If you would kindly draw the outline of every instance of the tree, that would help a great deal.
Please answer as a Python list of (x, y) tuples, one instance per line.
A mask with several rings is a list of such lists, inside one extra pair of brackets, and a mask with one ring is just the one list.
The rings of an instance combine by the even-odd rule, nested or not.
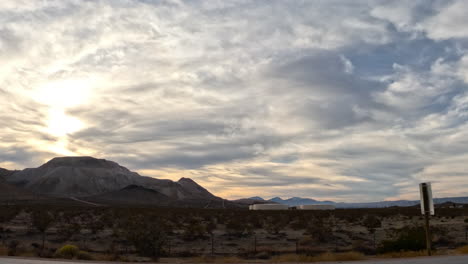
[(365, 227), (368, 229), (369, 233), (373, 235), (373, 239), (374, 249), (376, 248), (376, 228), (380, 228), (382, 225), (381, 220), (375, 216), (373, 215), (367, 215), (364, 219), (362, 223), (364, 227)]
[(133, 245), (140, 255), (150, 257), (156, 260), (163, 254), (164, 247), (167, 243), (167, 235), (168, 231), (167, 226), (164, 222), (152, 219), (147, 219), (141, 216), (135, 216), (137, 217), (132, 217), (125, 222), (125, 227), (123, 227), (123, 233), (127, 240)]
[(2, 242), (5, 246), (6, 244), (6, 235), (4, 234), (6, 230), (4, 225), (11, 221), (14, 217), (15, 218), (18, 213), (18, 210), (15, 208), (2, 208), (0, 211), (0, 237), (2, 240)]
[(41, 210), (37, 210), (32, 212), (32, 223), (33, 227), (37, 229), (41, 234), (42, 238), (42, 242), (40, 255), (42, 256), (44, 251), (46, 235), (46, 232), (51, 226), (54, 222), (54, 218), (50, 212)]
[(308, 225), (306, 229), (306, 232), (316, 239), (317, 241), (322, 242), (326, 242), (330, 241), (333, 237), (333, 231), (331, 226), (329, 222), (325, 221), (325, 219), (316, 217), (311, 220)]

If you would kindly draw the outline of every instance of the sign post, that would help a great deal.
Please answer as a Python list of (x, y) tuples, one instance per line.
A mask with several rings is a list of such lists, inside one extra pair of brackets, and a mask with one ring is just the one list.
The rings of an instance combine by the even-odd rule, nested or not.
[(435, 211), (434, 210), (434, 206), (432, 196), (432, 192), (431, 183), (421, 183), (420, 186), (421, 207), (421, 211), (424, 216), (425, 220), (426, 245), (427, 251), (428, 256), (431, 256), (431, 245), (430, 224), (430, 215), (434, 215)]

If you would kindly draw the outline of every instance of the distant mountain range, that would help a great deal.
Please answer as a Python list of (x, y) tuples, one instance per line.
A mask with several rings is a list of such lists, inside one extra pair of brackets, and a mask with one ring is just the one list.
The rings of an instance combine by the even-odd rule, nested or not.
[(158, 179), (139, 175), (112, 161), (90, 157), (60, 157), (51, 160), (38, 168), (30, 168), (18, 171), (12, 171), (0, 168), (0, 202), (36, 201), (72, 200), (76, 202), (103, 204), (122, 204), (127, 205), (132, 204), (143, 205), (216, 208), (225, 207), (236, 207), (237, 205), (214, 195), (191, 179), (182, 178), (176, 182), (169, 180)]
[[(277, 203), (291, 206), (315, 204), (329, 204), (339, 208), (379, 208), (395, 206), (416, 206), (420, 201), (409, 201), (405, 200), (364, 203), (339, 203), (331, 201), (320, 201), (308, 198), (295, 197), (288, 199), (277, 197), (267, 200), (257, 196), (249, 198), (230, 201), (217, 197), (191, 179), (185, 178), (174, 181), (142, 176), (112, 161), (90, 157), (61, 157), (53, 159), (39, 167), (15, 171), (0, 168), (0, 203), (14, 204), (19, 203), (74, 203), (92, 205), (133, 205), (179, 207), (218, 208), (246, 208), (249, 204), (262, 203)], [(436, 204), (451, 202), (463, 204), (468, 204), (468, 197), (452, 197), (434, 199)]]
[[(377, 202), (359, 203), (347, 203), (328, 201), (320, 201), (308, 198), (295, 197), (287, 199), (283, 199), (279, 197), (275, 197), (271, 199), (267, 200), (257, 196), (238, 200), (239, 201), (250, 201), (253, 203), (269, 203), (267, 202), (283, 204), (291, 206), (303, 205), (318, 204), (328, 204), (333, 205), (337, 208), (382, 208), (395, 206), (404, 207), (419, 205), (420, 201), (418, 200), (408, 200), (386, 201)], [(435, 204), (440, 204), (450, 202), (461, 204), (468, 204), (468, 197), (449, 197), (447, 198), (435, 198), (434, 201)]]

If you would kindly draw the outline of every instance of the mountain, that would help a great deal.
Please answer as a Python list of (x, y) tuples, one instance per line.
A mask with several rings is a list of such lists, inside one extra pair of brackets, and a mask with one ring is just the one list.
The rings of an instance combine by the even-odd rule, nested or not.
[(12, 174), (16, 172), (14, 171), (8, 170), (3, 168), (0, 168), (0, 178), (6, 177), (11, 175)]
[(167, 196), (155, 190), (142, 187), (143, 186), (132, 185), (131, 185), (119, 190), (84, 198), (81, 199), (90, 202), (100, 204), (127, 205), (154, 205), (163, 206), (170, 205), (174, 200)]
[(258, 196), (254, 196), (254, 197), (247, 198), (247, 199), (252, 200), (266, 201), (264, 199)]
[[(283, 199), (279, 197), (275, 197), (269, 200), (265, 200), (260, 197), (255, 197), (260, 199), (255, 199), (249, 198), (236, 200), (241, 201), (245, 204), (254, 204), (256, 200), (260, 200), (267, 202), (283, 204), (291, 206), (305, 205), (316, 204), (328, 204), (333, 205), (337, 208), (382, 208), (395, 206), (404, 207), (419, 205), (420, 201), (418, 200), (408, 200), (386, 201), (375, 202), (361, 203), (347, 203), (328, 201), (320, 201), (308, 198), (295, 197), (287, 199)], [(451, 202), (459, 204), (468, 204), (468, 197), (450, 197), (446, 198), (435, 198), (434, 201), (435, 204), (440, 204), (448, 202)]]
[(163, 180), (150, 177), (141, 176), (114, 162), (103, 159), (98, 159), (91, 157), (60, 157), (51, 160), (38, 168), (29, 168), (21, 171), (17, 171), (4, 177), (8, 183), (37, 194), (43, 194), (56, 197), (96, 197), (102, 194), (110, 193), (122, 190), (128, 186), (140, 186), (150, 190), (156, 191), (174, 200), (188, 200), (192, 199), (203, 200), (221, 200), (221, 198), (215, 196), (192, 180), (191, 179), (183, 178), (176, 182), (169, 180)]
[(189, 178), (182, 178), (177, 182), (184, 190), (189, 192), (192, 198), (202, 199), (205, 198), (217, 199), (217, 198), (204, 188), (196, 183), (196, 182)]
[(22, 201), (41, 200), (45, 199), (45, 197), (41, 197), (41, 196), (20, 188), (8, 183), (4, 180), (3, 176), (0, 176), (0, 202)]
[(246, 198), (235, 200), (233, 202), (245, 205), (260, 204), (272, 203), (270, 202), (272, 201), (267, 201), (260, 197), (256, 196), (254, 197)]

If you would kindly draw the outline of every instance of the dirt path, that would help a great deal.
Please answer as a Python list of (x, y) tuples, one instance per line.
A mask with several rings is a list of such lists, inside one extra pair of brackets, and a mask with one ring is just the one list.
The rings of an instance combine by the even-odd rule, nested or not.
[(103, 206), (103, 205), (90, 202), (89, 202), (82, 200), (79, 199), (75, 197), (68, 197), (72, 200), (83, 203), (89, 205), (97, 207), (99, 207)]

